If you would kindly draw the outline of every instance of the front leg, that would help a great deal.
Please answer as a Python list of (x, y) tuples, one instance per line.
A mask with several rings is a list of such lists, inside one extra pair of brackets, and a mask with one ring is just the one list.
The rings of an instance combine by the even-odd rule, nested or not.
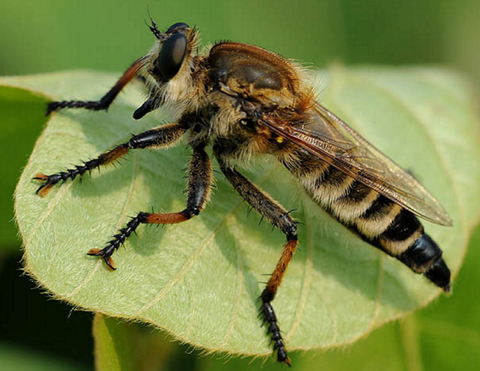
[(267, 284), (260, 297), (262, 302), (261, 313), (264, 321), (268, 323), (268, 334), (271, 334), (271, 340), (274, 345), (274, 351), (277, 351), (277, 361), (284, 362), (290, 366), (290, 360), (287, 354), (277, 321), (275, 313), (271, 303), (274, 299), (278, 288), (295, 251), (298, 242), (297, 237), (297, 228), (296, 223), (287, 210), (242, 175), (233, 167), (226, 165), (222, 158), (221, 153), (214, 147), (215, 154), (223, 173), (236, 190), (243, 198), (248, 203), (264, 217), (283, 232), (287, 238), (287, 242), (280, 258)]
[(67, 181), (69, 179), (74, 180), (77, 176), (81, 177), (88, 171), (110, 164), (118, 160), (125, 155), (132, 149), (157, 148), (165, 148), (177, 143), (185, 132), (184, 128), (178, 124), (169, 124), (135, 135), (127, 142), (119, 145), (109, 151), (102, 154), (96, 158), (85, 162), (81, 165), (74, 166), (75, 168), (49, 175), (41, 173), (37, 173), (33, 179), (43, 182), (36, 193), (44, 198), (55, 184)]
[(58, 101), (49, 103), (47, 107), (46, 115), (48, 115), (54, 111), (65, 108), (83, 108), (94, 111), (103, 110), (107, 110), (122, 89), (139, 73), (145, 62), (145, 56), (136, 61), (126, 70), (122, 76), (110, 90), (98, 101)]
[(212, 169), (211, 162), (203, 147), (196, 147), (194, 150), (189, 166), (188, 189), (187, 206), (183, 211), (179, 212), (158, 214), (154, 213), (141, 212), (127, 223), (126, 227), (122, 228), (108, 243), (106, 247), (102, 249), (94, 248), (89, 251), (87, 255), (102, 257), (109, 268), (114, 270), (115, 266), (111, 257), (113, 254), (137, 228), (141, 224), (174, 224), (186, 221), (199, 214), (210, 198), (212, 179)]

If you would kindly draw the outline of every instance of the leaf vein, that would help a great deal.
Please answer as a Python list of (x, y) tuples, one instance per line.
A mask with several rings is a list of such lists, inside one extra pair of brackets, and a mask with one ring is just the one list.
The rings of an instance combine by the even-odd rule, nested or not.
[(234, 326), (238, 313), (243, 285), (244, 279), (245, 281), (244, 268), (243, 261), (240, 250), (237, 243), (235, 243), (235, 247), (237, 256), (237, 292), (235, 304), (231, 322), (228, 328), (223, 341), (219, 347), (222, 348), (226, 345), (231, 334), (233, 332)]
[(235, 213), (237, 209), (241, 206), (243, 202), (239, 201), (229, 214), (219, 223), (217, 225), (203, 240), (200, 244), (198, 249), (190, 257), (179, 271), (169, 281), (150, 302), (147, 303), (131, 316), (135, 317), (139, 316), (150, 308), (156, 303), (160, 301), (176, 284), (189, 270), (198, 259), (205, 248), (218, 232), (220, 230), (225, 226), (227, 218)]
[[(125, 218), (132, 200), (136, 183), (135, 181), (138, 170), (138, 162), (135, 150), (132, 155), (133, 159), (132, 174), (131, 178), (132, 180), (121, 212), (119, 216), (118, 221), (115, 227), (115, 232), (123, 225)], [(74, 297), (80, 290), (86, 286), (98, 271), (101, 265), (102, 259), (98, 259), (97, 263), (92, 269), (82, 282), (69, 293), (65, 297)]]
[[(236, 215), (240, 208), (245, 203), (242, 198), (232, 209), (203, 240), (197, 250), (186, 262), (176, 275), (174, 275), (164, 288), (150, 301), (133, 314), (133, 318), (139, 316), (168, 294), (168, 293), (176, 284), (189, 270), (198, 259), (205, 248), (209, 243), (226, 224), (229, 217)], [(269, 178), (273, 172), (273, 168), (269, 171), (267, 171), (263, 177), (256, 182), (261, 185), (265, 180)]]

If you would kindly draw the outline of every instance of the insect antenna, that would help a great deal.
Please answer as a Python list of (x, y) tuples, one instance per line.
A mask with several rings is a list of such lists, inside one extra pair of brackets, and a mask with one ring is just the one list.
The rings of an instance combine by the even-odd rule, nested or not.
[(149, 8), (147, 6), (147, 10), (151, 25), (148, 24), (146, 20), (145, 19), (145, 23), (150, 30), (158, 40), (164, 40), (165, 38), (165, 37), (159, 30), (156, 23), (153, 19), (150, 14)]

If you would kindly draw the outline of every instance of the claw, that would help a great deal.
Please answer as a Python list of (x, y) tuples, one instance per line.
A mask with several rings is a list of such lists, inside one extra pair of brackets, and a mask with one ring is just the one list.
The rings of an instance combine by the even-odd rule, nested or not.
[(36, 193), (41, 197), (45, 197), (50, 191), (54, 185), (61, 181), (65, 181), (66, 179), (65, 174), (68, 174), (66, 173), (61, 173), (49, 175), (46, 175), (42, 173), (37, 173), (32, 179), (37, 180), (44, 183), (38, 188)]
[(37, 180), (45, 183), (41, 185), (38, 189), (37, 188), (36, 194), (43, 198), (44, 197), (48, 194), (53, 186), (54, 185), (50, 183), (50, 178), (48, 175), (41, 173), (37, 173), (33, 178), (33, 180)]
[(102, 249), (97, 248), (93, 248), (88, 251), (87, 255), (92, 256), (102, 256), (101, 251), (102, 253)]
[(105, 249), (93, 248), (88, 251), (87, 255), (92, 256), (98, 256), (103, 258), (108, 268), (113, 271), (116, 270), (116, 267), (111, 255), (109, 255), (105, 254)]
[(41, 173), (37, 173), (33, 178), (35, 180), (48, 181), (48, 176), (45, 174)]
[(47, 183), (42, 185), (37, 189), (36, 194), (43, 198), (44, 197), (48, 194), (53, 186), (54, 185), (50, 184)]
[(113, 260), (111, 256), (107, 256), (109, 257), (104, 257), (104, 260), (108, 268), (113, 271), (117, 269), (116, 268)]

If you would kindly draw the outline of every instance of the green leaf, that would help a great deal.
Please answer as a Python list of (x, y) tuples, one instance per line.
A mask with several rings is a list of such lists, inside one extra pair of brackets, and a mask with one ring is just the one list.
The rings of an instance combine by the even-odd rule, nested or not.
[[(398, 323), (391, 323), (370, 334), (367, 339), (360, 339), (354, 344), (344, 349), (335, 349), (320, 353), (318, 352), (295, 353), (291, 355), (292, 366), (299, 371), (324, 370), (347, 371), (353, 370), (358, 371), (383, 370), (387, 364), (389, 370), (396, 371), (412, 370), (418, 371), (414, 368), (407, 368), (407, 358), (402, 349), (401, 329)], [(245, 370), (254, 371), (277, 371), (279, 366), (274, 360), (265, 361), (260, 359), (255, 360), (238, 358), (230, 359), (215, 357), (204, 358), (200, 371), (241, 371)]]
[(442, 296), (435, 305), (427, 308), (416, 314), (419, 349), (421, 359), (425, 370), (447, 370), (458, 369), (464, 370), (480, 368), (480, 354), (478, 350), (480, 346), (480, 288), (478, 284), (480, 280), (480, 272), (478, 265), (480, 258), (480, 227), (477, 227), (469, 246), (468, 252), (458, 278), (456, 287), (453, 296)]
[[(480, 366), (480, 356), (478, 352), (480, 333), (480, 288), (473, 283), (480, 281), (480, 272), (477, 267), (480, 256), (480, 229), (478, 226), (470, 243), (466, 258), (456, 282), (454, 295), (444, 295), (435, 303), (427, 308), (410, 315), (400, 322), (393, 322), (373, 332), (367, 337), (349, 346), (320, 353), (311, 351), (291, 354), (292, 361), (296, 371), (306, 371), (319, 369), (341, 371), (351, 370), (354, 363), (356, 370), (381, 370), (387, 363), (389, 370), (446, 370), (459, 369), (463, 370), (476, 369)], [(205, 357), (199, 357), (197, 352), (191, 353), (179, 345), (173, 346), (171, 339), (164, 339), (162, 333), (145, 332), (136, 324), (127, 324), (117, 321), (114, 326), (126, 326), (136, 334), (133, 351), (137, 359), (143, 360), (148, 359), (149, 369), (139, 363), (135, 365), (137, 370), (154, 369), (177, 369), (170, 364), (174, 363), (183, 365), (182, 370), (229, 371), (245, 370), (254, 371), (278, 371), (278, 364), (273, 360), (228, 358), (216, 355)], [(198, 358), (196, 367), (188, 366), (192, 358)], [(160, 359), (155, 363), (156, 357)]]
[[(457, 279), (453, 295), (443, 295), (432, 305), (407, 317), (401, 321), (391, 323), (373, 332), (367, 337), (349, 346), (320, 353), (316, 352), (296, 353), (292, 355), (292, 363), (297, 371), (322, 370), (350, 371), (353, 364), (356, 371), (381, 370), (388, 364), (388, 370), (410, 370), (415, 371), (427, 370), (448, 371), (456, 369), (461, 370), (477, 370), (480, 366), (480, 355), (478, 351), (480, 344), (480, 288), (475, 283), (480, 281), (480, 272), (478, 268), (478, 262), (480, 258), (480, 227), (477, 227), (470, 243), (467, 256)], [(278, 365), (272, 361), (266, 363), (261, 360), (241, 359), (237, 358), (230, 360), (213, 356), (202, 358), (202, 370), (209, 371), (239, 371), (248, 369), (250, 371), (278, 371)]]
[(93, 334), (95, 341), (95, 355), (96, 371), (120, 371), (136, 370), (134, 359), (132, 352), (132, 343), (127, 329), (123, 324), (112, 318), (106, 317), (100, 314), (96, 314), (93, 325)]
[(153, 370), (157, 371), (182, 369), (187, 370), (194, 369), (196, 360), (188, 351), (187, 346), (174, 343), (171, 337), (160, 331), (152, 332), (150, 327), (137, 323), (127, 322), (96, 313), (93, 325), (93, 333), (95, 341), (96, 371), (126, 370), (144, 371)]
[(20, 175), (26, 163), (34, 145), (36, 139), (43, 129), (46, 118), (42, 113), (47, 100), (42, 96), (36, 96), (28, 91), (2, 86), (0, 90), (0, 111), (2, 115), (2, 124), (0, 128), (0, 135), (3, 139), (0, 149), (0, 156), (2, 160), (2, 177), (0, 183), (2, 191), (0, 195), (0, 251), (19, 251), (20, 240), (17, 236), (18, 232), (13, 220), (14, 216), (13, 194)]
[[(17, 219), (26, 249), (25, 259), (27, 271), (56, 297), (77, 306), (113, 316), (144, 321), (164, 329), (183, 341), (213, 351), (252, 355), (267, 355), (271, 353), (269, 342), (257, 316), (259, 295), (266, 275), (274, 269), (285, 240), (281, 233), (266, 225), (258, 226), (258, 216), (247, 217), (247, 207), (220, 174), (210, 206), (197, 218), (184, 224), (159, 228), (143, 227), (114, 255), (118, 270), (110, 273), (100, 261), (84, 255), (90, 248), (100, 247), (138, 211), (181, 211), (185, 205), (183, 170), (190, 151), (181, 146), (161, 152), (136, 150), (118, 169), (109, 168), (84, 179), (55, 188), (44, 200), (35, 195), (37, 185), (30, 179), (38, 172), (52, 173), (80, 163), (129, 138), (129, 132), (138, 133), (173, 118), (164, 109), (135, 123), (131, 118), (132, 111), (142, 103), (140, 86), (136, 85), (120, 96), (108, 113), (65, 110), (53, 115), (37, 144), (17, 188), (16, 199)], [(446, 260), (455, 275), (461, 264), (471, 232), (479, 217), (480, 146), (478, 118), (472, 88), (461, 76), (446, 70), (415, 68), (371, 68), (349, 69), (337, 68), (321, 75), (324, 81), (322, 99), (323, 103), (406, 169), (411, 170), (442, 203), (454, 221), (454, 228), (448, 228), (425, 223), (427, 231), (440, 243)], [(353, 342), (381, 324), (422, 307), (439, 295), (439, 290), (398, 262), (365, 243), (312, 203), (285, 170), (268, 162), (261, 162), (246, 174), (288, 208), (299, 208), (295, 216), (306, 224), (299, 228), (300, 248), (286, 275), (274, 304), (289, 349), (330, 348)], [(58, 74), (1, 79), (0, 83), (44, 93), (56, 99), (97, 99), (116, 81), (114, 76), (91, 72), (69, 72)]]

